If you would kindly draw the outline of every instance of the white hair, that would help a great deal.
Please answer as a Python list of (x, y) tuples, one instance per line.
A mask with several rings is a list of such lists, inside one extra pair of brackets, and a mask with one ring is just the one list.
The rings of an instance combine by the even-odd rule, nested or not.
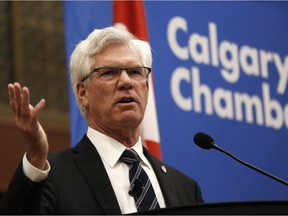
[(96, 29), (90, 33), (88, 37), (77, 45), (71, 56), (70, 61), (70, 76), (73, 90), (76, 101), (81, 113), (85, 116), (86, 111), (79, 101), (77, 96), (76, 87), (78, 82), (79, 82), (91, 72), (93, 64), (93, 56), (102, 51), (106, 47), (111, 44), (128, 44), (131, 48), (135, 49), (140, 57), (140, 62), (142, 66), (151, 67), (152, 65), (152, 57), (151, 48), (148, 42), (135, 38), (132, 34), (127, 31), (112, 26), (102, 29)]

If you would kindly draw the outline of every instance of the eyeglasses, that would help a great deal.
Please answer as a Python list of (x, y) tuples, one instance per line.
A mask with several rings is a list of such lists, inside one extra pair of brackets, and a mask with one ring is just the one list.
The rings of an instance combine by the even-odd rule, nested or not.
[(93, 74), (95, 73), (97, 79), (99, 79), (105, 81), (112, 81), (118, 79), (122, 71), (125, 70), (130, 79), (137, 81), (147, 80), (151, 71), (151, 68), (142, 66), (123, 67), (109, 66), (103, 66), (105, 67), (101, 67), (93, 69), (90, 73), (81, 80), (83, 82), (87, 79)]

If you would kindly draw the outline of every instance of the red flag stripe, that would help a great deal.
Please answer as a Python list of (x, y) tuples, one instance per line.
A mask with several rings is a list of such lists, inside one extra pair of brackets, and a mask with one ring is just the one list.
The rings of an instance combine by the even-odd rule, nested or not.
[(125, 24), (129, 31), (137, 37), (137, 38), (148, 41), (149, 40), (147, 32), (146, 19), (144, 7), (144, 2), (142, 1), (119, 1), (115, 0), (114, 3), (114, 24), (117, 23), (121, 23)]

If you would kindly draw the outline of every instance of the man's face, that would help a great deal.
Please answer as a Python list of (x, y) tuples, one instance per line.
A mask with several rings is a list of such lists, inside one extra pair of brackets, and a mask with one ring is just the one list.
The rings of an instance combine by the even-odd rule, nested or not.
[[(119, 77), (114, 80), (104, 81), (98, 78), (96, 73), (92, 74), (83, 94), (85, 97), (84, 103), (82, 103), (86, 109), (88, 125), (95, 129), (109, 131), (123, 129), (123, 127), (136, 129), (142, 121), (145, 111), (148, 98), (148, 80), (135, 81), (128, 76), (125, 70), (123, 70)], [(128, 45), (122, 44), (118, 44), (114, 45), (110, 45), (94, 56), (94, 63), (93, 68), (96, 68), (106, 66), (117, 66), (122, 67), (137, 66), (141, 65), (139, 56), (135, 50), (131, 49)]]

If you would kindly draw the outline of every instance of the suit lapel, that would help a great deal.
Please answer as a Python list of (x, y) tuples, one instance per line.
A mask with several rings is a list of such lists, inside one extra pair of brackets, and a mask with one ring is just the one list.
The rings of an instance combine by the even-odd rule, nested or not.
[(121, 212), (117, 199), (115, 195), (107, 173), (100, 157), (97, 151), (89, 139), (85, 135), (80, 142), (73, 150), (76, 154), (75, 155), (75, 160), (74, 160), (80, 171), (86, 180), (88, 184), (95, 196), (97, 201), (101, 206), (106, 214), (121, 214)]
[(169, 173), (169, 169), (165, 166), (165, 164), (160, 161), (150, 153), (148, 151), (146, 148), (142, 148), (144, 149), (144, 153), (147, 158), (150, 162), (153, 168), (156, 175), (165, 201), (166, 207), (171, 207), (176, 206), (178, 205), (178, 201), (175, 195), (177, 192), (173, 189), (175, 189), (174, 185), (176, 184), (171, 178)]
[[(89, 139), (85, 135), (77, 146), (72, 150), (75, 152), (75, 156), (74, 160), (77, 166), (82, 174), (86, 180), (94, 195), (97, 201), (102, 207), (104, 212), (111, 215), (116, 214), (121, 214), (121, 212), (117, 199), (115, 195), (107, 173), (100, 157), (97, 151)], [(166, 207), (172, 207), (178, 205), (178, 201), (174, 194), (178, 193), (174, 190), (174, 187), (175, 182), (170, 178), (169, 171), (165, 165), (155, 157), (149, 153), (145, 147), (144, 149), (144, 153), (147, 158), (150, 162), (153, 168), (156, 175), (161, 188), (162, 193), (164, 197)]]

